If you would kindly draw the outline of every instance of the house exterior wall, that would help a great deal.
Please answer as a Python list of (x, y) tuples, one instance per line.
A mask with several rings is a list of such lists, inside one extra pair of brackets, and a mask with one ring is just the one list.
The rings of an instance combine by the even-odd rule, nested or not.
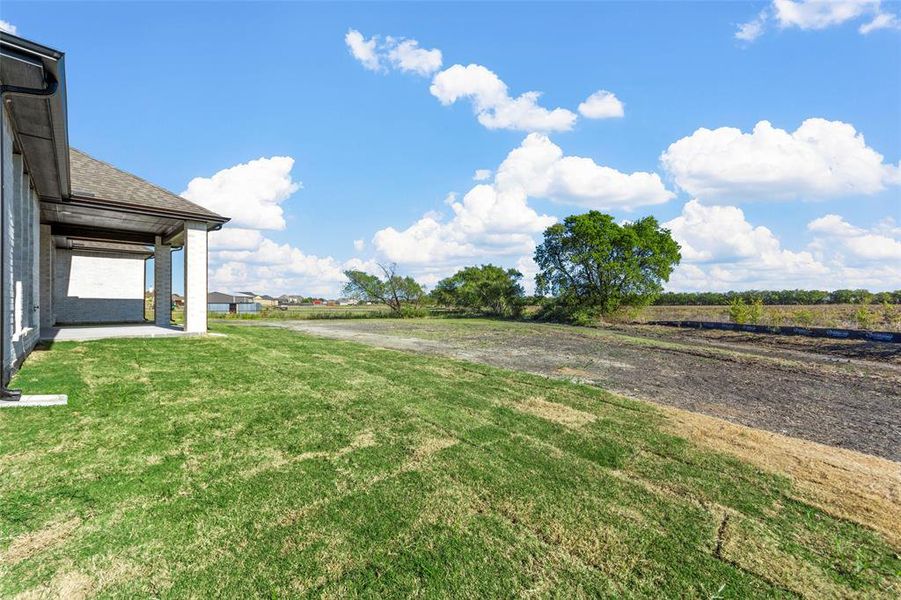
[(0, 105), (0, 120), (2, 124), (2, 188), (0, 192), (0, 210), (5, 212), (6, 228), (0, 231), (0, 243), (4, 246), (6, 262), (2, 265), (3, 279), (1, 292), (4, 297), (4, 311), (0, 316), (4, 321), (4, 339), (0, 340), (4, 346), (2, 370), (6, 376), (17, 367), (38, 341), (40, 325), (39, 292), (38, 282), (39, 270), (39, 200), (24, 169), (24, 164), (21, 155), (13, 154), (13, 139), (12, 128), (4, 106)]
[(142, 322), (144, 318), (144, 279), (145, 265), (143, 256), (126, 253), (95, 252), (57, 248), (55, 252), (53, 286), (53, 306), (56, 322), (62, 324), (115, 322)]

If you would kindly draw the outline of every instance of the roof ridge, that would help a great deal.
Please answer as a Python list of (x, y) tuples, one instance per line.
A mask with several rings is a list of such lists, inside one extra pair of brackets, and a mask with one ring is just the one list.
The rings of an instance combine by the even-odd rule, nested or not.
[[(130, 172), (124, 170), (106, 161), (97, 158), (77, 148), (70, 146), (70, 152), (74, 152), (103, 165), (117, 172), (141, 182), (162, 192), (178, 198), (182, 201), (190, 205), (208, 213), (213, 216), (221, 217), (223, 216), (211, 210), (185, 198), (184, 197)], [(77, 195), (76, 190), (73, 190), (73, 194)], [(106, 198), (106, 200), (115, 200), (110, 198)]]

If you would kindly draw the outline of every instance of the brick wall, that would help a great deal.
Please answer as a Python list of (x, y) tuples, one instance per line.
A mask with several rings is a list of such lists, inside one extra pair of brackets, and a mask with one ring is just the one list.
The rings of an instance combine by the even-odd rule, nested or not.
[(4, 346), (4, 364), (0, 366), (7, 375), (31, 351), (38, 339), (40, 318), (35, 277), (38, 272), (37, 258), (39, 254), (38, 241), (39, 202), (26, 173), (21, 155), (13, 153), (12, 129), (5, 111), (5, 107), (0, 106), (3, 163), (2, 182), (2, 209), (5, 213), (7, 228), (0, 232), (0, 244), (4, 245), (7, 261), (2, 265), (3, 283), (0, 293), (4, 294), (5, 312), (0, 316), (4, 321), (5, 339), (0, 341)]
[(144, 320), (144, 275), (145, 263), (142, 257), (126, 253), (94, 252), (57, 248), (55, 252), (52, 302), (56, 323), (61, 324), (115, 322), (139, 322)]

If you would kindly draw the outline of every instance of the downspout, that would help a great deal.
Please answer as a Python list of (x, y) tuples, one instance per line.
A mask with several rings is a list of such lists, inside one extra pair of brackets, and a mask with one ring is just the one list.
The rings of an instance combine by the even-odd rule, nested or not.
[[(0, 401), (18, 401), (22, 394), (21, 390), (7, 388), (9, 381), (7, 366), (7, 331), (8, 327), (7, 310), (8, 300), (6, 292), (6, 271), (8, 262), (7, 249), (7, 207), (6, 202), (11, 198), (0, 198), (0, 226), (3, 238), (0, 244)], [(0, 100), (10, 106), (9, 96), (51, 97), (58, 91), (58, 80), (50, 73), (45, 71), (46, 75), (45, 87), (41, 88), (26, 88), (18, 86), (0, 84)], [(4, 171), (5, 150), (3, 146), (2, 135), (0, 135), (0, 173)], [(2, 197), (2, 190), (0, 190), (0, 197)]]

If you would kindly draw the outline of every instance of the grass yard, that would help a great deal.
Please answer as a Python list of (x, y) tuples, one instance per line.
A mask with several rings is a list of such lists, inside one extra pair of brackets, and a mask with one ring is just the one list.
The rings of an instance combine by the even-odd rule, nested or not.
[(376, 349), (358, 344), (310, 337), (283, 329), (218, 325), (214, 330), (227, 336), (67, 343), (33, 354), (13, 383), (31, 393), (69, 393), (69, 407), (0, 411), (0, 598), (20, 594), (77, 596), (438, 596), (628, 596), (734, 598), (767, 596), (848, 597), (898, 597), (901, 572), (899, 549), (871, 529), (837, 518), (803, 501), (790, 481), (665, 432), (666, 415), (650, 405), (618, 397), (596, 388), (442, 358)]

